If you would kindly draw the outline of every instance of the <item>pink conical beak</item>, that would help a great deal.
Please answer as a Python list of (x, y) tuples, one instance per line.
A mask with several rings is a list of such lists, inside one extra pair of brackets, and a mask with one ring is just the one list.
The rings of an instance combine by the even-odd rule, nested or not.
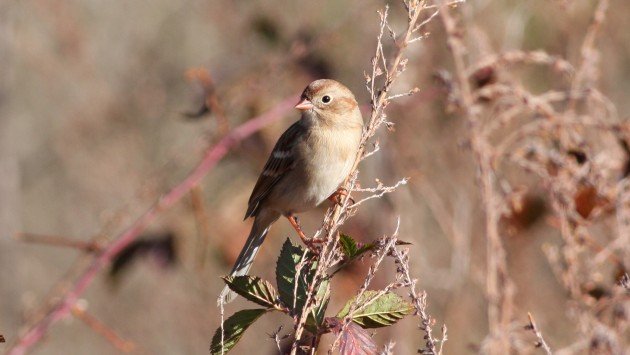
[(308, 110), (313, 109), (314, 106), (313, 105), (307, 98), (304, 98), (294, 107), (299, 110), (304, 111)]

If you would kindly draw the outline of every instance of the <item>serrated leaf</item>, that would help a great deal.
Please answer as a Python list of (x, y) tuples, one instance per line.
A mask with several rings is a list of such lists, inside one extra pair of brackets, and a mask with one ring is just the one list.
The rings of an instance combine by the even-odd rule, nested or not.
[[(288, 238), (283, 245), (276, 266), (276, 280), (281, 301), (292, 310), (295, 302), (296, 309), (301, 309), (304, 301), (300, 296), (306, 293), (305, 284), (301, 281), (298, 283), (297, 298), (296, 300), (294, 296), (294, 288), (296, 275), (298, 266), (304, 254), (304, 250), (301, 248), (292, 244)], [(305, 272), (302, 269), (302, 274)]]
[(270, 283), (260, 278), (247, 275), (242, 276), (228, 276), (223, 278), (226, 284), (231, 290), (249, 300), (262, 306), (269, 308), (273, 308), (278, 297), (276, 291)]
[(248, 327), (252, 324), (261, 316), (269, 310), (265, 309), (249, 309), (247, 310), (242, 310), (235, 313), (226, 320), (225, 320), (223, 328), (223, 348), (221, 342), (221, 326), (216, 330), (211, 343), (210, 351), (212, 355), (226, 353), (230, 351), (238, 342)]
[[(382, 295), (365, 307), (360, 307), (377, 295), (379, 291), (366, 291), (357, 302), (357, 311), (352, 315), (352, 320), (364, 328), (377, 328), (391, 325), (395, 323), (406, 315), (411, 314), (414, 310), (414, 306), (398, 295), (392, 292), (388, 292)], [(347, 316), (351, 306), (357, 298), (355, 297), (347, 302), (343, 309), (337, 315), (338, 318), (343, 318)]]
[(323, 323), (325, 314), (330, 298), (325, 295), (327, 288), (329, 284), (328, 280), (324, 280), (320, 285), (320, 287), (316, 296), (317, 299), (322, 300), (318, 307), (314, 308), (307, 318), (305, 325), (307, 330), (316, 333), (320, 325)]
[(348, 258), (350, 258), (354, 255), (355, 255), (358, 249), (356, 242), (353, 238), (348, 235), (344, 234), (341, 234), (339, 240), (340, 245), (343, 252)]
[(343, 252), (347, 260), (350, 260), (358, 257), (364, 253), (375, 248), (375, 245), (372, 243), (368, 243), (361, 245), (354, 240), (351, 236), (345, 234), (341, 234), (339, 240), (340, 245)]
[[(306, 252), (303, 248), (293, 245), (288, 238), (283, 245), (276, 267), (276, 279), (280, 300), (290, 309), (296, 314), (300, 314), (305, 304), (310, 283), (312, 282), (317, 266), (317, 262), (313, 262), (308, 266), (302, 268), (297, 283), (297, 290), (295, 287), (295, 282), (298, 266)], [(316, 295), (317, 299), (321, 300), (318, 308), (314, 309), (307, 322), (310, 325), (320, 324), (323, 320), (323, 315), (328, 303), (328, 297), (326, 297), (329, 280), (323, 280), (320, 284)]]

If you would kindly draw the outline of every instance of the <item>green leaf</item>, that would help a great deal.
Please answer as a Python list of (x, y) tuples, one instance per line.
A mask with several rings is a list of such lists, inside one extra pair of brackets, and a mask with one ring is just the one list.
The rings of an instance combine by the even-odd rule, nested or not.
[(356, 242), (353, 238), (348, 235), (344, 234), (341, 234), (339, 240), (340, 245), (344, 254), (349, 258), (356, 254), (356, 253), (358, 249)]
[[(318, 262), (314, 261), (302, 268), (297, 283), (297, 290), (295, 287), (298, 267), (304, 255), (309, 256), (302, 247), (293, 245), (288, 238), (283, 245), (276, 267), (276, 280), (280, 299), (283, 303), (296, 314), (300, 314), (306, 301), (309, 286), (313, 280)], [(328, 280), (322, 280), (317, 291), (316, 298), (321, 301), (318, 308), (314, 309), (307, 322), (310, 325), (319, 325), (323, 321), (324, 313), (328, 303), (329, 297), (327, 296)]]
[(345, 234), (341, 234), (340, 237), (339, 242), (342, 250), (348, 261), (349, 260), (354, 259), (358, 257), (364, 253), (375, 248), (375, 245), (372, 243), (368, 243), (360, 246), (353, 238)]
[(235, 346), (242, 336), (247, 328), (257, 320), (262, 315), (268, 311), (267, 309), (249, 309), (247, 310), (242, 310), (235, 313), (226, 320), (225, 320), (223, 328), (223, 349), (221, 343), (221, 326), (217, 329), (212, 339), (210, 350), (211, 354), (215, 355), (216, 354), (227, 353)]
[(312, 311), (307, 318), (305, 325), (307, 330), (316, 333), (319, 327), (323, 323), (325, 314), (330, 298), (330, 297), (326, 295), (327, 288), (329, 284), (329, 280), (324, 280), (320, 285), (318, 292), (315, 299), (321, 300), (319, 306), (312, 310)]
[(247, 299), (262, 306), (269, 308), (273, 308), (278, 297), (276, 291), (270, 283), (258, 277), (245, 275), (243, 276), (228, 276), (223, 278), (227, 286), (233, 291)]
[(297, 300), (294, 296), (294, 287), (298, 264), (299, 264), (304, 254), (304, 250), (298, 246), (293, 245), (288, 238), (283, 245), (276, 266), (276, 280), (281, 301), (290, 309), (294, 309), (294, 300), (296, 309), (301, 309), (304, 302), (304, 296), (307, 290), (303, 281), (304, 272), (309, 270), (302, 270), (297, 292)]
[[(360, 307), (376, 296), (379, 291), (366, 291), (358, 301), (356, 309), (360, 309), (354, 313), (351, 320), (365, 328), (377, 328), (391, 325), (395, 323), (406, 315), (411, 314), (414, 310), (414, 306), (398, 295), (392, 292), (388, 292), (382, 295), (365, 307)], [(347, 316), (352, 304), (355, 303), (356, 297), (347, 302), (343, 309), (337, 315), (338, 318), (343, 318)]]

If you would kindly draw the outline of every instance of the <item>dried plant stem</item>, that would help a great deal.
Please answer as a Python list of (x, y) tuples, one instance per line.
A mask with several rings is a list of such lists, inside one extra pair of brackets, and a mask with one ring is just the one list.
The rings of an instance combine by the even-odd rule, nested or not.
[(547, 355), (551, 355), (552, 353), (551, 349), (544, 339), (534, 320), (532, 315), (528, 311), (529, 324), (525, 327), (528, 329), (532, 331), (536, 337), (537, 339), (536, 347), (540, 347), (541, 348), (545, 351)]
[(334, 350), (339, 344), (343, 331), (350, 321), (355, 313), (366, 307), (384, 294), (389, 291), (389, 286), (383, 289), (369, 299), (367, 300), (363, 300), (361, 305), (357, 304), (367, 290), (377, 271), (380, 265), (388, 254), (393, 251), (397, 238), (399, 223), (392, 237), (386, 238), (382, 243), (383, 246), (379, 250), (376, 257), (376, 261), (371, 265), (367, 273), (367, 275), (363, 283), (355, 297), (355, 301), (351, 304), (343, 323), (342, 329), (338, 334), (333, 343), (331, 350)]
[(132, 342), (124, 339), (121, 337), (112, 329), (82, 308), (74, 306), (71, 311), (74, 317), (80, 320), (95, 332), (101, 335), (117, 349), (122, 352), (129, 353), (136, 349), (136, 345)]
[[(383, 44), (383, 35), (387, 29), (392, 37), (395, 37), (387, 21), (388, 7), (379, 12), (380, 18), (380, 28), (375, 55), (372, 61), (372, 71), (371, 76), (366, 75), (366, 83), (371, 96), (372, 111), (361, 140), (360, 146), (357, 151), (353, 168), (341, 187), (351, 192), (356, 186), (358, 174), (357, 169), (358, 164), (365, 156), (365, 148), (369, 139), (374, 136), (377, 130), (386, 120), (384, 111), (391, 99), (389, 93), (395, 81), (404, 70), (407, 60), (403, 58), (405, 50), (420, 28), (419, 23), (420, 16), (427, 7), (426, 1), (411, 0), (404, 2), (408, 15), (407, 27), (402, 37), (396, 40), (396, 49), (389, 63), (384, 53)], [(325, 241), (319, 256), (316, 271), (309, 289), (304, 307), (295, 324), (295, 340), (292, 346), (291, 354), (296, 354), (304, 332), (307, 316), (316, 305), (315, 293), (321, 282), (326, 276), (326, 272), (334, 263), (336, 259), (336, 249), (338, 242), (338, 229), (348, 216), (348, 204), (350, 193), (342, 197), (340, 204), (335, 206), (327, 212), (323, 226), (315, 235), (323, 233)], [(378, 78), (383, 75), (382, 84), (379, 88), (376, 83), (382, 81)], [(431, 334), (427, 334), (428, 338), (432, 339)]]
[(197, 185), (190, 190), (191, 204), (197, 226), (197, 234), (198, 232), (196, 250), (197, 248), (196, 264), (198, 270), (203, 270), (208, 252), (208, 243), (210, 239), (211, 231), (208, 215), (203, 198), (203, 190), (201, 186)]
[[(197, 80), (203, 88), (204, 94), (204, 106), (200, 112), (204, 112), (208, 111), (213, 113), (215, 115), (218, 126), (218, 133), (221, 137), (229, 133), (229, 122), (225, 114), (225, 112), (217, 96), (215, 84), (211, 74), (206, 68), (192, 68), (187, 71), (186, 75), (189, 80)], [(195, 117), (197, 114), (193, 114)]]
[(72, 239), (64, 236), (47, 235), (28, 233), (19, 233), (14, 237), (17, 239), (28, 243), (49, 245), (52, 246), (72, 248), (87, 252), (95, 252), (101, 249), (98, 243), (94, 241), (85, 241)]
[[(588, 29), (580, 49), (581, 61), (571, 86), (571, 92), (575, 94), (587, 87), (592, 86), (596, 80), (596, 74), (595, 70), (599, 54), (595, 47), (595, 41), (601, 25), (604, 21), (609, 4), (609, 0), (600, 0), (595, 11), (593, 19)], [(569, 111), (574, 112), (578, 100), (574, 96), (570, 102)]]
[(478, 109), (475, 104), (471, 87), (467, 75), (465, 60), (465, 48), (461, 41), (455, 20), (450, 14), (449, 6), (443, 2), (441, 8), (440, 17), (446, 29), (448, 46), (452, 54), (455, 66), (455, 74), (458, 82), (460, 103), (470, 129), (470, 144), (477, 163), (480, 185), (481, 183), (482, 200), (486, 217), (485, 223), (486, 233), (486, 261), (487, 269), (486, 292), (488, 300), (488, 318), (490, 335), (497, 342), (490, 346), (492, 352), (498, 354), (508, 354), (510, 348), (509, 339), (505, 334), (511, 321), (513, 309), (513, 297), (514, 287), (508, 275), (505, 252), (501, 239), (499, 228), (501, 199), (496, 190), (496, 178), (492, 163), (493, 156), (491, 146), (483, 132)]
[(423, 354), (438, 354), (442, 353), (443, 345), (447, 338), (447, 329), (445, 325), (442, 330), (443, 331), (440, 343), (439, 351), (436, 351), (436, 341), (432, 335), (432, 327), (433, 323), (431, 318), (428, 314), (427, 309), (426, 292), (422, 292), (418, 296), (416, 289), (417, 279), (412, 278), (409, 267), (408, 250), (403, 253), (395, 248), (392, 248), (392, 252), (398, 264), (403, 277), (403, 281), (408, 285), (410, 295), (417, 313), (421, 321), (420, 327), (426, 335), (425, 344), (425, 348), (419, 351)]
[(107, 245), (103, 247), (102, 251), (94, 255), (93, 259), (80, 275), (55, 303), (50, 308), (43, 317), (30, 326), (26, 332), (20, 336), (8, 350), (9, 355), (20, 355), (39, 342), (49, 330), (52, 325), (70, 313), (79, 296), (84, 293), (99, 272), (110, 263), (112, 259), (139, 236), (141, 232), (165, 210), (173, 206), (193, 188), (198, 185), (206, 174), (238, 143), (272, 122), (276, 121), (291, 109), (296, 100), (295, 96), (282, 101), (269, 111), (238, 126), (224, 137), (216, 144), (209, 148), (201, 161), (193, 171), (181, 182), (160, 198), (154, 205)]

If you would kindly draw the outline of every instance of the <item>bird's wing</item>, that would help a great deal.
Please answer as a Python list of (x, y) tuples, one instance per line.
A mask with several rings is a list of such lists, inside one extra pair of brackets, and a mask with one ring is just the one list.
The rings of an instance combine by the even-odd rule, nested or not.
[(304, 136), (306, 129), (300, 121), (297, 121), (284, 132), (278, 140), (264, 167), (253, 190), (248, 203), (248, 207), (245, 218), (257, 215), (260, 204), (266, 198), (273, 188), (295, 165), (295, 146)]

